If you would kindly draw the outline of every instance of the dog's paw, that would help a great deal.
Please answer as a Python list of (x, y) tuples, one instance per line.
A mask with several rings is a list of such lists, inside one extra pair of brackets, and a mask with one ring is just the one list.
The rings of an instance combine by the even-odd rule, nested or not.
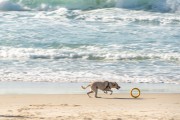
[(95, 96), (95, 98), (100, 98), (102, 97)]

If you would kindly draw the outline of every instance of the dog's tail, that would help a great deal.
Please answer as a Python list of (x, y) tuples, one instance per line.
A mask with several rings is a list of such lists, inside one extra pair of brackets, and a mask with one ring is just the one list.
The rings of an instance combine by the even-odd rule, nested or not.
[(90, 83), (89, 85), (85, 87), (84, 86), (80, 86), (83, 88), (81, 89), (85, 89), (89, 87), (90, 85), (91, 87)]

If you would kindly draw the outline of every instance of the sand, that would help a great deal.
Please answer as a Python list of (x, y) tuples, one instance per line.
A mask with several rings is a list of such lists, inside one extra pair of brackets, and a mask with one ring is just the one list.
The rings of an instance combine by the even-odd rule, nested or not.
[(0, 95), (0, 120), (62, 120), (60, 119), (69, 120), (127, 120), (180, 120), (180, 94), (176, 94), (170, 93), (172, 94), (143, 94), (137, 99), (131, 98), (129, 94), (116, 94), (110, 95), (100, 94), (101, 98), (90, 98), (86, 95), (74, 95), (76, 94), (70, 95), (71, 94), (65, 95), (23, 95)]

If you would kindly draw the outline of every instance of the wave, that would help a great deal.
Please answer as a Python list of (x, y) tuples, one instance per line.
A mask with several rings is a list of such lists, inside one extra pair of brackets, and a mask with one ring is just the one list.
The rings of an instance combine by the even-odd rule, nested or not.
[(141, 9), (154, 11), (163, 12), (179, 12), (180, 10), (180, 0), (118, 0), (117, 4), (116, 5), (121, 8), (134, 9)]
[(150, 53), (134, 52), (122, 51), (124, 52), (119, 52), (111, 50), (105, 49), (100, 48), (92, 46), (84, 46), (80, 48), (73, 48), (75, 49), (70, 48), (54, 49), (43, 49), (23, 48), (6, 48), (8, 47), (2, 48), (0, 50), (0, 57), (6, 59), (52, 59), (56, 60), (61, 59), (74, 59), (93, 60), (131, 60), (135, 61), (140, 60), (155, 60), (174, 61), (179, 62), (180, 60), (180, 54), (178, 53)]
[[(70, 14), (65, 14), (63, 15), (67, 18), (72, 18), (76, 20), (91, 21), (109, 22), (115, 22), (118, 24), (125, 24), (132, 23), (144, 25), (173, 25), (180, 24), (180, 17), (175, 16), (177, 15), (169, 14), (165, 14), (157, 13), (155, 14), (151, 12), (152, 13), (148, 13), (143, 11), (132, 11), (130, 12), (126, 10), (109, 8), (110, 9), (101, 9), (93, 10), (86, 12), (82, 11), (74, 12), (75, 11), (71, 12), (67, 12)], [(46, 17), (45, 16), (48, 18), (50, 16), (46, 16), (46, 14), (42, 17)], [(60, 15), (58, 16), (62, 17)], [(62, 12), (59, 13), (61, 14)], [(109, 16), (110, 15), (112, 16)]]
[(14, 3), (10, 1), (8, 1), (0, 0), (0, 10), (5, 11), (24, 11), (25, 10), (23, 6), (19, 5), (18, 3)]
[[(76, 83), (79, 82), (93, 82), (96, 80), (109, 80), (114, 82), (129, 83), (153, 83), (157, 84), (160, 83), (173, 84), (177, 84), (179, 85), (180, 83), (176, 77), (176, 75), (174, 79), (166, 77), (159, 76), (153, 75), (155, 76), (130, 76), (126, 74), (124, 75), (118, 75), (114, 73), (105, 72), (105, 71), (100, 72), (100, 73), (96, 71), (98, 74), (92, 72), (91, 74), (90, 71), (84, 71), (70, 72), (66, 71), (52, 72), (47, 72), (40, 68), (37, 69), (32, 71), (24, 72), (19, 72), (14, 74), (5, 70), (4, 71), (3, 76), (0, 75), (1, 76), (0, 79), (1, 82), (10, 82), (14, 81), (19, 82), (17, 81), (26, 82), (72, 82)], [(34, 74), (34, 73), (38, 73), (39, 74)]]
[(146, 10), (162, 12), (180, 12), (180, 0), (0, 0), (0, 10), (5, 11), (15, 11), (34, 10), (54, 10), (64, 7), (68, 9), (74, 10), (75, 9), (86, 10), (104, 8), (114, 8), (114, 7), (118, 8), (135, 9), (142, 10)]

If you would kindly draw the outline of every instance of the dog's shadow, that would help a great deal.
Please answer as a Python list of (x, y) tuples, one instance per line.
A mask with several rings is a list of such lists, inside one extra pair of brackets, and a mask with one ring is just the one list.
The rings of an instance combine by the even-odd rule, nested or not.
[(103, 98), (103, 97), (100, 99), (111, 99), (124, 100), (142, 100), (144, 98), (121, 98), (117, 97), (111, 98)]

